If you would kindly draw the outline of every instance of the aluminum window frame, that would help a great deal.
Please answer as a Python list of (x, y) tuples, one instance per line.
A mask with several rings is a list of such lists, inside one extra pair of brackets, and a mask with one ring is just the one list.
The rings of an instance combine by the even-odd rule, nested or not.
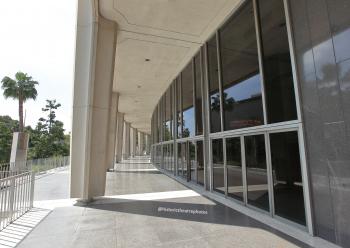
[[(289, 50), (290, 54), (295, 98), (297, 114), (297, 119), (289, 121), (268, 124), (267, 113), (266, 96), (263, 65), (260, 22), (257, 4), (257, 0), (251, 0), (253, 4), (254, 19), (257, 43), (259, 68), (262, 97), (264, 124), (257, 126), (224, 131), (222, 76), (222, 70), (220, 48), (221, 48), (219, 32), (221, 28), (226, 22), (248, 0), (241, 0), (223, 22), (211, 36), (215, 34), (215, 39), (217, 44), (218, 76), (220, 103), (220, 111), (221, 131), (216, 133), (211, 133), (209, 88), (208, 45), (208, 41), (195, 53), (195, 57), (199, 51), (201, 71), (202, 115), (203, 135), (197, 135), (196, 114), (194, 114), (195, 128), (195, 132), (194, 136), (183, 138), (183, 117), (182, 108), (183, 104), (182, 93), (182, 71), (173, 82), (173, 111), (174, 116), (173, 121), (173, 139), (165, 142), (163, 139), (163, 133), (161, 132), (157, 143), (152, 146), (153, 148), (172, 143), (174, 148), (173, 156), (174, 158), (174, 175), (178, 177), (178, 144), (185, 142), (195, 142), (195, 157), (197, 162), (197, 141), (203, 141), (204, 184), (204, 188), (214, 193), (213, 188), (213, 167), (212, 144), (212, 139), (222, 139), (223, 147), (224, 175), (225, 195), (218, 193), (221, 197), (225, 197), (237, 203), (242, 204), (242, 202), (227, 196), (227, 167), (226, 140), (229, 138), (239, 137), (241, 146), (242, 173), (243, 193), (243, 205), (261, 212), (267, 212), (254, 206), (249, 205), (247, 201), (247, 175), (245, 145), (245, 137), (255, 135), (263, 134), (265, 141), (266, 164), (269, 196), (270, 210), (267, 214), (274, 218), (303, 230), (307, 230), (309, 234), (314, 235), (314, 231), (312, 215), (309, 171), (307, 166), (305, 146), (305, 134), (304, 132), (300, 93), (295, 54), (295, 48), (293, 34), (293, 27), (290, 12), (289, 0), (283, 0), (288, 39)], [(296, 131), (298, 136), (298, 140), (303, 191), (306, 222), (305, 226), (299, 224), (279, 216), (275, 214), (274, 201), (270, 139), (270, 134), (277, 133), (289, 132)], [(196, 112), (196, 97), (195, 66), (194, 57), (191, 59), (193, 75), (193, 106)], [(156, 112), (155, 123), (162, 123), (161, 98), (158, 104)], [(178, 112), (181, 113), (180, 121), (181, 129), (181, 137), (178, 138), (178, 125), (177, 127)], [(180, 101), (181, 111), (178, 110), (178, 101)], [(198, 181), (197, 176), (197, 165), (196, 168), (196, 182)], [(178, 84), (180, 88), (180, 92), (178, 92)]]

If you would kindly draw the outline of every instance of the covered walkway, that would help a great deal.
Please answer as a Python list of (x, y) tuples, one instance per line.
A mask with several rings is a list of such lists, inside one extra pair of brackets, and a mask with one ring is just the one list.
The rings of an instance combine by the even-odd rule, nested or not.
[(27, 237), (18, 247), (24, 248), (39, 247), (100, 247), (188, 247), (310, 247), (230, 208), (202, 196), (163, 174), (150, 164), (148, 159), (140, 157), (117, 165), (117, 171), (109, 172), (107, 178), (107, 189), (105, 197), (101, 197), (92, 203), (84, 206), (77, 204), (71, 206), (55, 208)]

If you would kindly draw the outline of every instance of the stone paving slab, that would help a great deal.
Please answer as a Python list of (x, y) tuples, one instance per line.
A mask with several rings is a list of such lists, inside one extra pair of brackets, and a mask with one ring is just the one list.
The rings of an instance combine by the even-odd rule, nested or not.
[(219, 203), (197, 194), (181, 184), (154, 169), (152, 165), (145, 163), (137, 163), (141, 160), (116, 165), (116, 172), (109, 172), (107, 176), (107, 197), (98, 200), (86, 206), (73, 205), (55, 208), (27, 237), (18, 247), (23, 248), (38, 247), (42, 248), (71, 247), (107, 247), (143, 247), (216, 247), (257, 247), (261, 248), (282, 247), (311, 247), (245, 215)]

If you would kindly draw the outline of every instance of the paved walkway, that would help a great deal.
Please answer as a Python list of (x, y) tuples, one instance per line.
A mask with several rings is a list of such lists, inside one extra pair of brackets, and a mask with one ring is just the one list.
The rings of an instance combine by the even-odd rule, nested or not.
[(94, 247), (98, 248), (111, 247), (140, 247), (144, 248), (149, 247), (239, 247), (310, 247), (230, 208), (201, 196), (160, 172), (144, 160), (140, 159), (117, 165), (117, 172), (109, 172), (107, 178), (107, 187), (106, 196), (87, 206), (68, 206), (56, 208), (36, 227), (18, 247), (23, 248), (39, 247), (43, 248), (68, 247)]
[(65, 199), (69, 198), (69, 176), (70, 174), (69, 167), (62, 167), (55, 169), (51, 170), (47, 173), (36, 176), (34, 191), (34, 201), (52, 200), (61, 199)]

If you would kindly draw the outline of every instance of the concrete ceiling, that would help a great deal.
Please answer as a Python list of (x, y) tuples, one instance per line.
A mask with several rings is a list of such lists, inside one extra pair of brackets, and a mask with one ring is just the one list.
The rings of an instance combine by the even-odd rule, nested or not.
[(100, 0), (99, 3), (101, 15), (116, 22), (118, 26), (116, 59), (115, 66), (115, 76), (113, 90), (120, 93), (118, 111), (125, 114), (125, 120), (131, 123), (132, 127), (137, 128), (142, 132), (150, 133), (151, 115), (159, 99), (175, 77), (206, 40), (239, 4), (242, 0), (132, 0)]

